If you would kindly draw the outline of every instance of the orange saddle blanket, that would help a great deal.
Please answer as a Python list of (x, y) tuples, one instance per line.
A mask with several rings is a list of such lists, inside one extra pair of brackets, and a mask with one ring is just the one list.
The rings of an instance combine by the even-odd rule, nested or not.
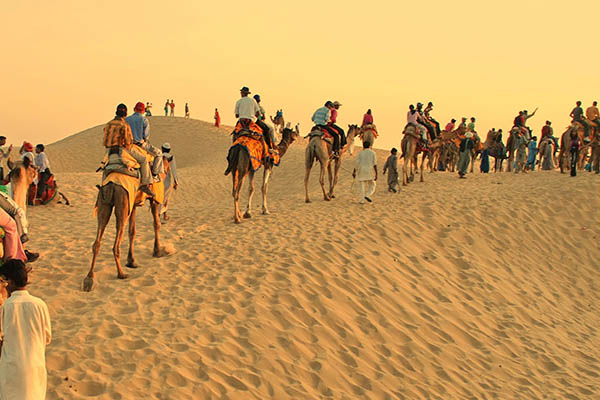
[[(253, 137), (244, 135), (237, 138), (233, 143), (232, 147), (239, 145), (246, 149), (250, 157), (252, 171), (257, 171), (264, 162), (264, 142)], [(280, 157), (279, 153), (274, 149), (269, 156), (273, 161), (273, 165), (277, 166), (279, 165)]]

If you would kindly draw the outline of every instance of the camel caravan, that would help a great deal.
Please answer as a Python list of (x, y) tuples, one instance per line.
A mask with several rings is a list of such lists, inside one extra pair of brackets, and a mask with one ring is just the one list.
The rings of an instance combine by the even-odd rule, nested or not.
[[(460, 178), (474, 171), (474, 161), (481, 156), (481, 172), (490, 172), (489, 157), (494, 160), (492, 168), (494, 172), (503, 172), (503, 160), (507, 160), (506, 172), (525, 172), (539, 164), (541, 169), (560, 168), (561, 172), (588, 167), (599, 173), (600, 146), (599, 139), (600, 119), (581, 118), (581, 113), (575, 110), (573, 122), (559, 139), (554, 136), (550, 121), (543, 127), (539, 148), (526, 123), (535, 113), (520, 112), (511, 129), (505, 146), (502, 139), (502, 130), (491, 129), (483, 142), (475, 128), (475, 118), (463, 118), (457, 127), (454, 119), (441, 130), (439, 123), (430, 115), (433, 106), (430, 102), (425, 109), (419, 102), (416, 107), (410, 105), (401, 143), (402, 185), (407, 186), (419, 172), (420, 182), (424, 182), (424, 170), (458, 172)], [(95, 285), (95, 267), (102, 237), (113, 211), (117, 222), (113, 252), (119, 280), (127, 278), (120, 260), (120, 246), (128, 223), (129, 249), (125, 268), (139, 268), (134, 256), (134, 244), (136, 232), (136, 209), (148, 201), (153, 218), (154, 240), (153, 257), (162, 257), (170, 254), (160, 243), (160, 210), (165, 198), (165, 177), (171, 158), (162, 155), (160, 150), (151, 145), (146, 134), (147, 120), (140, 120), (144, 104), (138, 103), (132, 116), (127, 117), (126, 105), (120, 104), (117, 108), (116, 117), (104, 127), (104, 144), (107, 152), (98, 169), (102, 174), (94, 211), (98, 222), (96, 237), (92, 247), (92, 259), (90, 269), (83, 282), (83, 290), (90, 291)], [(260, 96), (248, 97), (250, 90), (244, 86), (235, 109), (237, 122), (232, 134), (232, 144), (228, 151), (225, 175), (231, 175), (234, 206), (233, 221), (238, 224), (252, 216), (252, 201), (255, 189), (254, 175), (263, 166), (262, 193), (262, 214), (269, 214), (267, 196), (270, 176), (300, 134), (298, 124), (293, 131), (289, 122), (286, 126), (281, 109), (272, 120), (275, 128), (266, 124), (264, 110), (260, 104)], [(305, 137), (308, 141), (305, 151), (305, 202), (310, 204), (309, 177), (316, 160), (320, 165), (319, 183), (325, 202), (334, 199), (342, 161), (346, 154), (352, 155), (354, 142), (357, 137), (363, 142), (363, 152), (370, 151), (363, 159), (372, 158), (373, 178), (377, 178), (376, 157), (370, 149), (379, 135), (369, 109), (361, 124), (348, 125), (347, 135), (336, 123), (340, 102), (327, 101), (324, 106), (317, 109), (312, 116), (314, 126)], [(15, 164), (10, 175), (15, 201), (26, 206), (27, 190), (35, 174), (26, 158)], [(248, 182), (248, 197), (244, 214), (240, 208), (240, 195), (246, 178)], [(527, 149), (534, 149), (533, 158), (525, 159)], [(375, 184), (364, 198), (369, 202)], [(392, 149), (393, 163), (398, 163), (395, 153), (396, 149)], [(388, 184), (398, 182), (396, 172)], [(280, 133), (281, 139), (276, 143), (276, 132)], [(325, 172), (328, 176), (328, 187), (325, 186)], [(389, 191), (396, 192), (391, 185)]]

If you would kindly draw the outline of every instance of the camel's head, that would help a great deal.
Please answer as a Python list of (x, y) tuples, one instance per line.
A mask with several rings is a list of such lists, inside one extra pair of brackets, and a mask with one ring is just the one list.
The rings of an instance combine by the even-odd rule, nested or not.
[(299, 134), (299, 130), (298, 126), (296, 126), (296, 130), (293, 130), (287, 127), (282, 130), (282, 141), (284, 141), (291, 144), (292, 143), (298, 138)]

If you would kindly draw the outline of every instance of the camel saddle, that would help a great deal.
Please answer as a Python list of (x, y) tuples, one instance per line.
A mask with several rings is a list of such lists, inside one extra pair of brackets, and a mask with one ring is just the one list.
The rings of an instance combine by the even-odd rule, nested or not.
[(315, 137), (319, 137), (323, 140), (329, 143), (333, 143), (333, 138), (331, 134), (325, 129), (317, 126), (314, 126), (311, 131), (306, 137), (310, 138)]
[(376, 126), (373, 124), (367, 124), (361, 127), (361, 134), (369, 130), (373, 132), (374, 138), (377, 138), (378, 136), (378, 132)]
[[(138, 178), (140, 177), (139, 170), (140, 166), (136, 160), (126, 151), (121, 147), (115, 146), (108, 149), (102, 161), (100, 166), (95, 172), (103, 171), (103, 176), (105, 177), (109, 174), (114, 172)], [(154, 157), (140, 147), (136, 146), (139, 151), (146, 153), (149, 163)]]
[(234, 147), (239, 146), (246, 150), (250, 158), (252, 171), (256, 171), (263, 164), (268, 161), (272, 161), (275, 166), (279, 166), (280, 155), (277, 149), (272, 149), (268, 152), (266, 143), (261, 136), (257, 137), (253, 135), (248, 135), (242, 134), (236, 138), (229, 151), (228, 156), (228, 161), (230, 158)]
[(252, 121), (248, 119), (240, 119), (237, 123), (232, 133), (234, 142), (241, 136), (245, 136), (254, 137), (258, 140), (262, 140), (263, 136), (263, 132), (259, 125)]

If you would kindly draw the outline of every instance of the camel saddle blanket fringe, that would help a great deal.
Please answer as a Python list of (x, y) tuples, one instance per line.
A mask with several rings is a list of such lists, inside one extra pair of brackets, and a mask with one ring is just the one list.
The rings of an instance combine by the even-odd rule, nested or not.
[(424, 141), (418, 139), (416, 147), (416, 152), (417, 154), (423, 152), (421, 153), (426, 153), (430, 151), (429, 147), (427, 145)]
[(379, 137), (378, 136), (378, 132), (376, 126), (373, 124), (367, 124), (361, 128), (361, 133), (364, 133), (370, 130), (371, 131), (372, 131), (375, 138)]
[[(250, 158), (252, 171), (259, 169), (264, 160), (264, 147), (265, 145), (263, 140), (254, 138), (254, 137), (244, 135), (237, 138), (233, 143), (232, 148), (238, 145), (242, 147), (247, 151)], [(274, 165), (279, 165), (280, 155), (276, 153), (272, 154), (273, 158)]]
[(311, 131), (306, 137), (310, 138), (315, 137), (320, 137), (324, 140), (330, 143), (332, 143), (333, 136), (332, 138), (332, 136), (327, 130), (316, 127), (314, 127)]
[[(108, 184), (111, 183), (121, 186), (126, 190), (128, 194), (129, 204), (129, 211), (131, 212), (135, 203), (136, 195), (138, 191), (139, 185), (139, 179), (131, 176), (120, 173), (112, 173), (106, 176), (102, 182), (103, 187)], [(95, 205), (94, 210), (94, 216), (97, 216), (97, 205)]]

